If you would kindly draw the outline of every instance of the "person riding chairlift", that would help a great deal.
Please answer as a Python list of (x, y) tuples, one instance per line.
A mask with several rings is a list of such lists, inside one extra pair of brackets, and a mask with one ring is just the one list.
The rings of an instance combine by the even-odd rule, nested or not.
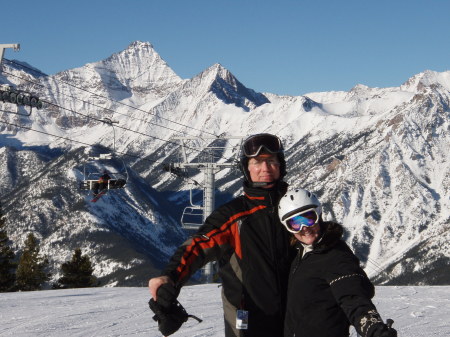
[(94, 185), (94, 192), (93, 190), (94, 196), (95, 196), (99, 194), (102, 191), (108, 188), (108, 182), (111, 178), (108, 173), (106, 169), (105, 171), (104, 169), (103, 174), (99, 179), (97, 184), (96, 182)]

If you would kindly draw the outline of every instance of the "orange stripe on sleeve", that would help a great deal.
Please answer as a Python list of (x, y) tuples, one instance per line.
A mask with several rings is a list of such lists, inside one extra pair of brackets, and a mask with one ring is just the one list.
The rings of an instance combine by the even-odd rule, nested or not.
[(263, 205), (261, 205), (250, 209), (250, 210), (238, 213), (229, 218), (220, 228), (213, 230), (204, 235), (208, 238), (198, 237), (193, 238), (191, 243), (186, 249), (180, 261), (180, 265), (176, 269), (179, 274), (179, 279), (182, 279), (188, 275), (190, 267), (200, 254), (200, 251), (229, 243), (234, 249), (236, 255), (240, 258), (242, 258), (242, 249), (241, 244), (237, 219), (254, 213), (267, 207)]

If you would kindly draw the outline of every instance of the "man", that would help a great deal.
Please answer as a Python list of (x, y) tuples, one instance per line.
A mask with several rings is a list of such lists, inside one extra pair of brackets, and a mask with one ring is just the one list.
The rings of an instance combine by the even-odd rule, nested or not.
[(213, 211), (199, 230), (178, 248), (160, 277), (152, 278), (149, 282), (149, 288), (153, 299), (158, 303), (165, 303), (176, 297), (181, 287), (193, 273), (210, 261), (218, 261), (220, 276), (222, 280), (222, 296), (224, 312), (226, 337), (282, 337), (287, 284), (292, 253), (289, 247), (289, 236), (278, 219), (277, 210), (278, 201), (287, 189), (287, 185), (283, 180), (286, 170), (286, 166), (282, 144), (278, 137), (270, 134), (257, 134), (245, 139), (241, 149), (240, 166), (244, 176), (244, 195), (234, 199)]

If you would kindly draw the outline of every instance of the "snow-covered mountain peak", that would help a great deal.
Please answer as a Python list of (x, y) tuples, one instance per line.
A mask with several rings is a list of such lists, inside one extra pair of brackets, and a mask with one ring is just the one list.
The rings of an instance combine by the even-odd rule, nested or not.
[(181, 78), (173, 71), (154, 49), (150, 43), (137, 41), (129, 45), (127, 49), (112, 55), (108, 59), (95, 63), (97, 69), (106, 69), (117, 74), (118, 77), (126, 81), (131, 81), (130, 86), (133, 87), (155, 86), (177, 84), (181, 82)]
[(87, 64), (82, 67), (65, 71), (54, 76), (56, 80), (75, 81), (75, 85), (83, 83), (86, 87), (86, 83), (97, 91), (102, 87), (105, 96), (110, 96), (111, 91), (115, 91), (114, 99), (122, 99), (133, 96), (136, 96), (147, 101), (157, 99), (165, 96), (181, 83), (182, 79), (173, 71), (154, 49), (150, 43), (146, 42), (135, 41), (128, 46), (125, 50), (114, 54), (104, 60)]
[(223, 65), (219, 63), (215, 63), (204, 71), (216, 71), (218, 73), (230, 73)]
[(353, 92), (357, 92), (366, 91), (370, 88), (366, 85), (362, 84), (358, 84), (354, 86), (350, 91)]
[(210, 92), (216, 95), (221, 100), (227, 104), (233, 104), (247, 111), (264, 104), (270, 102), (264, 95), (246, 87), (228, 70), (218, 63), (216, 63), (202, 72), (192, 79), (191, 83), (195, 83), (206, 92)]
[(235, 88), (237, 88), (239, 82), (235, 76), (227, 69), (220, 64), (221, 63), (216, 63), (204, 71), (205, 74), (205, 72), (210, 74), (216, 78), (214, 79), (220, 78), (226, 81), (230, 84)]
[(227, 69), (223, 67), (220, 63), (216, 63), (206, 69), (196, 76), (195, 75), (194, 79), (197, 78), (201, 79), (201, 81), (207, 85), (211, 85), (212, 83), (213, 82), (219, 78), (227, 81), (231, 85), (235, 86), (235, 83), (238, 82), (237, 80), (231, 72)]
[(384, 91), (387, 89), (374, 88), (361, 84), (357, 84), (349, 91), (344, 99), (345, 100), (351, 101), (356, 99), (357, 100), (364, 100), (372, 97), (378, 94), (379, 96), (380, 91)]
[(149, 42), (145, 42), (137, 40), (133, 42), (127, 47), (127, 51), (129, 49), (146, 48), (149, 48), (154, 49), (153, 45)]
[(450, 91), (450, 71), (443, 72), (439, 72), (427, 70), (414, 76), (409, 79), (403, 84), (401, 85), (400, 89), (406, 91), (414, 91), (412, 92), (422, 91), (426, 88), (434, 85), (440, 86), (446, 90)]

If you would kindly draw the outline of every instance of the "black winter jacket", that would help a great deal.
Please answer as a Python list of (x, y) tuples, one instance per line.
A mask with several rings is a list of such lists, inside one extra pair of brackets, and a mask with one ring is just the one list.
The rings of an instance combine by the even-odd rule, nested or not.
[[(250, 188), (244, 185), (244, 195), (237, 198), (213, 211), (196, 234), (181, 245), (174, 254), (163, 274), (169, 276), (180, 288), (192, 274), (208, 262), (217, 260), (219, 264), (219, 273), (222, 280), (222, 293), (225, 321), (225, 336), (230, 337), (282, 337), (287, 286), (290, 265), (296, 252), (289, 246), (289, 234), (278, 220), (277, 209), (278, 201), (287, 189), (287, 184), (280, 182), (272, 189)], [(248, 330), (236, 330), (236, 309), (248, 310)]]
[(383, 324), (371, 299), (374, 295), (374, 287), (361, 267), (357, 258), (341, 238), (343, 231), (342, 225), (332, 222), (325, 222), (320, 225), (323, 235), (320, 241), (308, 252), (302, 257), (304, 247), (300, 244), (296, 245), (299, 251), (292, 265), (289, 280), (288, 299), (285, 323), (285, 337), (340, 337), (349, 336), (349, 326), (353, 325), (361, 336), (370, 337), (375, 324)]

